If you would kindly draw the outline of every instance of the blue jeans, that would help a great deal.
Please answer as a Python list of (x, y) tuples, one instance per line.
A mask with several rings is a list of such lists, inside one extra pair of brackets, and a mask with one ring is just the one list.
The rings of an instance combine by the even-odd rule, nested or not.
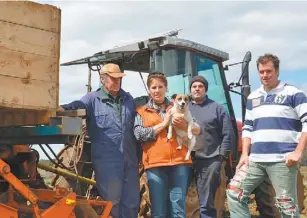
[(181, 165), (152, 168), (147, 170), (146, 174), (148, 182), (149, 192), (151, 204), (151, 217), (154, 218), (186, 218), (186, 196), (188, 187), (188, 183), (190, 174), (190, 166), (186, 164)]
[(271, 163), (267, 162), (263, 163), (259, 162), (249, 162), (249, 167), (244, 166), (239, 169), (230, 183), (227, 192), (227, 197), (230, 214), (231, 217), (238, 218), (249, 218), (251, 217), (248, 206), (248, 198), (251, 192), (267, 178), (271, 181), (276, 193), (275, 202), (282, 214), (283, 218), (299, 218), (299, 212), (297, 196), (297, 180), (298, 166), (288, 167), (285, 162)]

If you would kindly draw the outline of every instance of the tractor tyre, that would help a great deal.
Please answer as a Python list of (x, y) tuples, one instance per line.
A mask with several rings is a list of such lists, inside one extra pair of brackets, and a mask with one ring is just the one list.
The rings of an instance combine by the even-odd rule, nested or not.
[(143, 166), (140, 166), (139, 170), (140, 180), (140, 206), (138, 216), (138, 218), (150, 218), (151, 216), (151, 205), (149, 195), (149, 190), (147, 182), (146, 174), (143, 168)]
[(193, 178), (188, 189), (186, 200), (186, 212), (187, 218), (199, 218), (200, 216), (200, 212), (199, 201), (198, 196), (196, 183), (194, 177)]
[(297, 182), (297, 186), (298, 200), (298, 204), (300, 213), (303, 213), (305, 210), (306, 209), (304, 205), (305, 198), (304, 185), (303, 180), (303, 176), (301, 172), (299, 171), (298, 170)]

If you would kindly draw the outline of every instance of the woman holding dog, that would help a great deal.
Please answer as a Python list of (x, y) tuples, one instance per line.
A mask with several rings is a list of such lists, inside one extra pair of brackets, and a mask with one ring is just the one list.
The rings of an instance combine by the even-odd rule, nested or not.
[[(187, 148), (183, 147), (179, 150), (176, 149), (178, 146), (175, 133), (169, 141), (167, 138), (167, 131), (168, 125), (171, 119), (171, 111), (166, 109), (172, 104), (165, 96), (167, 89), (167, 79), (163, 73), (156, 72), (150, 74), (147, 80), (147, 85), (150, 96), (148, 103), (137, 108), (137, 114), (134, 127), (134, 135), (142, 144), (143, 153), (142, 158), (143, 165), (146, 172), (148, 183), (150, 199), (152, 208), (151, 215), (154, 218), (177, 217), (186, 218), (185, 202), (188, 186), (188, 181), (190, 173), (190, 168), (192, 163), (191, 159), (185, 161), (184, 158), (187, 152)], [(174, 121), (174, 126), (187, 131), (187, 124), (182, 118)], [(200, 133), (200, 128), (196, 125), (192, 133), (196, 135)]]

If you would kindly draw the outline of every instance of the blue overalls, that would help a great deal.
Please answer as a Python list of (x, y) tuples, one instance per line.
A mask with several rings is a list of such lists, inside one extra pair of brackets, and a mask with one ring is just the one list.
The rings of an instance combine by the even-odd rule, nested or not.
[(70, 109), (85, 108), (87, 111), (87, 123), (88, 135), (90, 136), (92, 153), (91, 153), (93, 168), (95, 172), (96, 180), (96, 186), (101, 197), (106, 200), (113, 202), (113, 208), (111, 214), (114, 218), (136, 218), (138, 213), (140, 197), (139, 190), (139, 178), (137, 152), (136, 150), (137, 142), (134, 137), (133, 130), (135, 115), (136, 114), (132, 96), (120, 89), (119, 95), (121, 98), (121, 102), (118, 113), (102, 94), (100, 89), (95, 92), (88, 93), (79, 101), (75, 101), (66, 105), (61, 105), (65, 109)]

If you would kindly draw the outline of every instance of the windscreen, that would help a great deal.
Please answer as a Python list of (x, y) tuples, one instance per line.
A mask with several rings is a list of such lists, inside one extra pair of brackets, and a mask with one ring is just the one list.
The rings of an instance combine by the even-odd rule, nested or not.
[(220, 104), (223, 105), (227, 112), (229, 113), (229, 110), (226, 98), (222, 81), (219, 67), (218, 63), (211, 59), (200, 55), (196, 55), (196, 73), (203, 76), (207, 79), (209, 86), (207, 94), (209, 98), (210, 98)]
[(168, 88), (167, 97), (170, 97), (171, 95), (181, 93), (186, 94), (190, 94), (189, 86), (189, 82), (192, 76), (198, 75), (202, 75), (207, 79), (209, 84), (209, 88), (207, 94), (211, 99), (215, 101), (224, 106), (227, 112), (229, 112), (221, 76), (218, 62), (215, 61), (207, 57), (196, 54), (185, 50), (170, 49), (160, 50), (154, 51), (153, 56), (153, 70), (162, 72), (166, 74), (168, 81)]
[(192, 60), (191, 53), (187, 51), (181, 50), (170, 49), (166, 50), (159, 50), (155, 51), (153, 56), (154, 60), (154, 71), (162, 72), (166, 74), (168, 82), (168, 91), (166, 95), (170, 98), (174, 94), (182, 93), (183, 94), (189, 94), (189, 78), (192, 74)]

